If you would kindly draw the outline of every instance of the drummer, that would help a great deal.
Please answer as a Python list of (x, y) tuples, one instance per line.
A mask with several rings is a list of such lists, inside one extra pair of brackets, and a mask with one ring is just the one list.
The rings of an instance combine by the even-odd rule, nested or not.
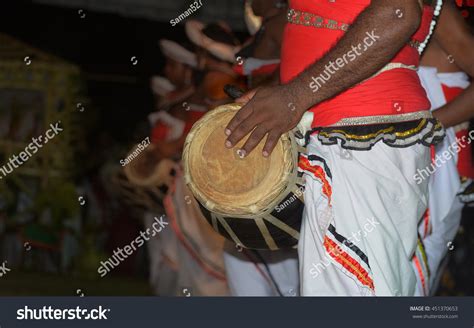
[[(229, 288), (232, 296), (297, 296), (299, 292), (299, 282), (297, 254), (297, 250), (257, 251), (249, 251), (230, 242), (227, 242), (224, 254), (224, 258)], [(253, 0), (251, 7), (257, 9), (256, 14), (264, 16), (265, 25), (261, 28), (253, 42), (242, 51), (243, 63), (237, 62), (234, 67), (243, 68), (237, 71), (243, 75), (261, 76), (258, 80), (254, 78), (249, 80), (264, 82), (276, 76), (276, 81), (279, 81), (278, 67), (280, 52), (280, 43), (284, 25), (285, 11), (281, 1), (267, 0)], [(236, 52), (240, 48), (226, 27), (218, 24), (211, 24), (206, 26), (196, 21), (189, 21), (186, 25), (186, 30), (189, 38), (202, 48), (206, 45), (206, 52), (202, 51), (203, 60), (209, 68), (226, 74), (235, 61)], [(224, 66), (223, 61), (227, 61)]]
[[(316, 168), (307, 174), (305, 194), (305, 209), (298, 248), (300, 261), (301, 295), (378, 296), (415, 295), (416, 278), (411, 263), (417, 244), (417, 225), (427, 207), (427, 180), (417, 184), (413, 178), (417, 170), (430, 165), (430, 146), (440, 141), (444, 135), (442, 127), (429, 113), (430, 104), (415, 72), (430, 29), (434, 8), (415, 0), (346, 1), (292, 0), (283, 39), (281, 70), (282, 85), (260, 88), (240, 100), (248, 102), (231, 121), (227, 127), (227, 147), (231, 148), (250, 132), (250, 136), (238, 153), (245, 156), (266, 136), (262, 155), (268, 158), (282, 133), (295, 127), (303, 116), (311, 123), (312, 135), (308, 137), (308, 163)], [(316, 276), (311, 272), (322, 263), (329, 263)]]

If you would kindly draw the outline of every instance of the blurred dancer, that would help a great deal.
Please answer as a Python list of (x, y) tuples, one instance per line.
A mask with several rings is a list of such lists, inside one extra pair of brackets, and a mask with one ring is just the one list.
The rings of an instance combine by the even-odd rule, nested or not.
[(155, 147), (157, 156), (168, 158), (176, 159), (180, 158), (186, 136), (194, 123), (206, 113), (207, 107), (197, 93), (196, 80), (197, 58), (195, 54), (182, 46), (170, 40), (160, 40), (160, 47), (166, 58), (166, 63), (164, 71), (166, 77), (174, 87), (174, 90), (168, 93), (163, 99), (168, 99), (167, 108), (162, 108), (153, 113), (149, 117), (150, 123), (154, 126), (152, 133), (151, 140)]
[[(286, 1), (278, 0), (247, 0), (245, 6), (246, 22), (248, 22), (249, 30), (258, 27), (256, 33), (239, 52), (235, 55), (238, 59), (234, 70), (248, 78), (248, 86), (252, 89), (264, 84), (279, 84), (279, 72), (280, 54), (283, 32), (286, 22), (286, 13), (287, 5)], [(260, 22), (255, 18), (260, 17)]]
[(185, 29), (188, 37), (198, 48), (197, 52), (198, 68), (202, 77), (201, 83), (198, 86), (197, 94), (202, 97), (207, 106), (211, 109), (223, 104), (231, 102), (231, 100), (224, 91), (224, 86), (230, 84), (242, 87), (244, 86), (243, 81), (232, 69), (232, 64), (234, 61), (234, 54), (240, 48), (240, 44), (231, 31), (229, 26), (223, 22), (213, 23), (206, 25), (196, 20), (190, 20), (186, 22)]
[(419, 232), (424, 244), (430, 271), (430, 276), (423, 276), (423, 272), (419, 272), (419, 286), (424, 288), (420, 291), (420, 295), (435, 294), (442, 270), (441, 263), (454, 239), (460, 225), (463, 205), (457, 195), (461, 190), (461, 176), (464, 181), (469, 181), (474, 178), (474, 171), (470, 144), (474, 136), (468, 134), (469, 119), (474, 117), (474, 86), (469, 84), (469, 76), (474, 78), (474, 39), (467, 25), (452, 0), (444, 4), (434, 35), (422, 58), (419, 76), (430, 100), (434, 116), (438, 118), (446, 129), (446, 139), (436, 146), (435, 157), (431, 166), (419, 172), (416, 178), (423, 179), (430, 177), (429, 188), (429, 209), (420, 224)]
[[(197, 74), (198, 61), (195, 53), (181, 45), (169, 40), (160, 40), (160, 47), (166, 59), (165, 78), (154, 77), (151, 84), (153, 92), (157, 94), (158, 111), (149, 115), (149, 120), (153, 127), (151, 138), (152, 143), (137, 161), (141, 161), (143, 165), (141, 172), (151, 180), (150, 184), (161, 186), (166, 195), (163, 200), (166, 216), (165, 220), (169, 222), (169, 228), (163, 230), (158, 237), (148, 242), (151, 266), (150, 280), (158, 295), (185, 296), (223, 296), (228, 294), (222, 255), (223, 245), (223, 238), (212, 230), (201, 215), (198, 206), (189, 194), (185, 185), (180, 166), (181, 154), (185, 139), (193, 124), (206, 112), (208, 107), (195, 84), (201, 83)], [(145, 215), (145, 224), (152, 224), (157, 213), (150, 212)]]

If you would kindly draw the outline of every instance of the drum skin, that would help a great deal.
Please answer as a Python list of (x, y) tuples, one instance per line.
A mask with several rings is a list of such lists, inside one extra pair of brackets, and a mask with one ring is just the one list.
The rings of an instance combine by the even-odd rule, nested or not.
[(262, 156), (264, 140), (245, 158), (238, 157), (237, 150), (245, 143), (245, 139), (230, 150), (224, 146), (226, 138), (224, 131), (227, 124), (241, 106), (237, 104), (227, 104), (212, 110), (196, 123), (187, 138), (183, 154), (183, 160), (186, 182), (199, 204), (204, 215), (213, 228), (226, 238), (245, 248), (258, 249), (270, 249), (291, 248), (297, 244), (304, 205), (303, 198), (304, 185), (301, 175), (297, 169), (298, 153), (293, 136), (289, 133), (282, 136), (270, 157), (266, 158)]

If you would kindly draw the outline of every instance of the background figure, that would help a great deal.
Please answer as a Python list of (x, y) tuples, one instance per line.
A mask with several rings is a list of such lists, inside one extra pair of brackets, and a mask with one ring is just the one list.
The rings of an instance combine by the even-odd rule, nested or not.
[(443, 142), (437, 145), (433, 164), (427, 168), (426, 177), (430, 179), (429, 209), (420, 224), (419, 231), (425, 248), (431, 275), (429, 280), (431, 295), (436, 292), (445, 265), (441, 265), (446, 254), (453, 246), (455, 237), (459, 229), (463, 207), (458, 195), (462, 190), (460, 184), (474, 178), (474, 170), (468, 132), (469, 119), (474, 117), (474, 88), (469, 82), (469, 77), (474, 77), (474, 39), (464, 19), (459, 12), (453, 1), (447, 1), (444, 5), (433, 37), (422, 58), (419, 76), (430, 100), (434, 114), (441, 122), (446, 129), (446, 137)]
[[(298, 254), (296, 249), (290, 249), (270, 251), (243, 249), (229, 241), (226, 246), (224, 256), (229, 287), (232, 295), (237, 296), (299, 296)], [(286, 1), (264, 0), (251, 0), (250, 3), (255, 15), (262, 17), (262, 24), (252, 39), (235, 55), (237, 58), (236, 71), (247, 77), (248, 87), (253, 88), (259, 85), (279, 83), (279, 74), (280, 50), (283, 31), (286, 21)], [(253, 16), (249, 9), (246, 3), (247, 15)]]
[[(153, 125), (151, 140), (154, 147), (153, 154), (148, 161), (151, 165), (151, 175), (159, 178), (161, 170), (166, 178), (155, 183), (164, 183), (163, 187), (166, 194), (163, 203), (170, 228), (162, 234), (159, 239), (149, 245), (151, 261), (151, 282), (157, 294), (176, 296), (207, 296), (216, 295), (223, 296), (228, 294), (227, 285), (222, 259), (223, 239), (209, 227), (185, 186), (180, 167), (181, 154), (185, 139), (192, 126), (207, 110), (205, 95), (201, 91), (201, 80), (197, 75), (197, 58), (194, 53), (172, 41), (160, 40), (161, 49), (168, 60), (164, 70), (165, 75), (173, 87), (169, 87), (170, 91), (158, 102), (159, 106), (158, 111), (151, 114), (148, 118)], [(148, 213), (144, 218), (150, 222), (152, 216)]]
[[(252, 89), (260, 85), (279, 84), (279, 74), (280, 52), (284, 28), (286, 23), (287, 7), (286, 1), (276, 0), (248, 0), (246, 3), (246, 15), (247, 21), (253, 21), (254, 25), (248, 26), (251, 33), (251, 28), (259, 27), (254, 36), (250, 38), (236, 55), (237, 63), (234, 68), (238, 73), (247, 77), (248, 87)], [(255, 20), (255, 17), (261, 17), (261, 21)]]

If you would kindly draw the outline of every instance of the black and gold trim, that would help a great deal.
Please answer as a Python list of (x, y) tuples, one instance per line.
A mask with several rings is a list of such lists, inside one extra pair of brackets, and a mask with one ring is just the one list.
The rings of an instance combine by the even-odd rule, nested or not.
[(473, 181), (469, 181), (466, 183), (464, 183), (462, 187), (463, 189), (458, 195), (460, 198), (461, 202), (465, 203), (466, 204), (473, 205), (474, 203), (474, 183)]
[(434, 118), (423, 118), (413, 121), (378, 124), (329, 127), (325, 127), (313, 129), (313, 132), (317, 132), (317, 137), (323, 145), (332, 145), (337, 144), (339, 140), (342, 148), (352, 150), (370, 150), (377, 142), (381, 141), (392, 147), (401, 148), (405, 148), (417, 144), (421, 144), (428, 147), (436, 144), (443, 140), (445, 133), (444, 129), (439, 121)]

